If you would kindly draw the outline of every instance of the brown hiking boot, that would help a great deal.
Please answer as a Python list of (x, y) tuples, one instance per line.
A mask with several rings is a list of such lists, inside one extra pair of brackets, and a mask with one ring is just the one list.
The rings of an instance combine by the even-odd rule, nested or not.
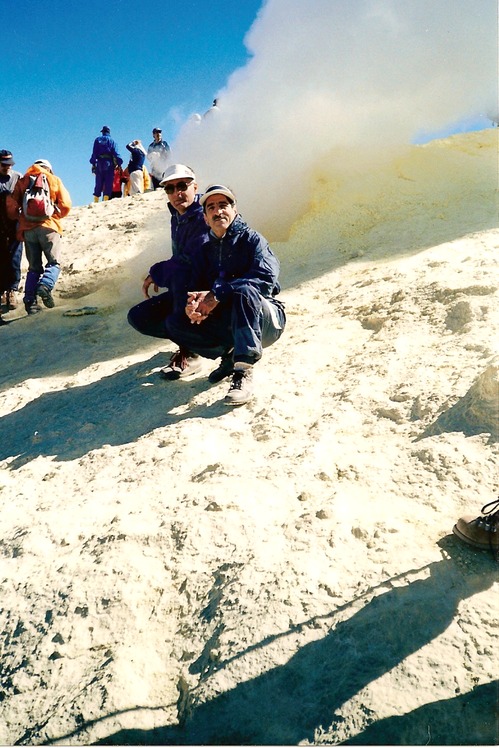
[(499, 553), (499, 499), (491, 502), (482, 508), (482, 513), (479, 517), (465, 516), (459, 519), (453, 528), (453, 533), (464, 542), (473, 547), (484, 550), (490, 550), (496, 559)]
[(18, 304), (16, 292), (13, 290), (8, 290), (5, 294), (5, 304), (8, 310), (12, 310), (16, 309)]

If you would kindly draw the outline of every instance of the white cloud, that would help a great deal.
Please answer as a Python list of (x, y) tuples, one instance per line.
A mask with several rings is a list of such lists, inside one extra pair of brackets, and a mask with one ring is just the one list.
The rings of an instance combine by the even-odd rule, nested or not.
[(279, 232), (287, 229), (295, 212), (306, 206), (309, 179), (321, 161), (336, 152), (369, 154), (409, 142), (417, 132), (438, 129), (465, 117), (497, 110), (497, 0), (343, 0), (269, 0), (262, 8), (245, 41), (253, 59), (231, 76), (219, 95), (220, 116), (205, 119), (196, 127), (189, 121), (175, 142), (174, 156), (195, 166), (202, 188), (212, 181), (227, 181), (239, 195), (242, 214), (264, 226), (272, 224)]

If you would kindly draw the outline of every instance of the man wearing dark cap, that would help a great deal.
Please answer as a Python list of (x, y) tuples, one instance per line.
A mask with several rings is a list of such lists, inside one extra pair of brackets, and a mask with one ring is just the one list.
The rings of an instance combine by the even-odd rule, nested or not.
[(167, 142), (162, 139), (162, 130), (156, 127), (152, 130), (153, 140), (149, 146), (147, 152), (147, 158), (150, 164), (149, 171), (154, 190), (160, 187), (160, 183), (164, 173), (167, 169), (170, 158), (170, 148)]
[(199, 200), (203, 208), (205, 220), (210, 229), (209, 242), (202, 245), (192, 260), (189, 297), (184, 313), (170, 315), (164, 322), (167, 336), (173, 341), (194, 353), (210, 359), (222, 358), (218, 368), (211, 372), (209, 380), (215, 384), (232, 373), (232, 382), (223, 403), (230, 405), (242, 405), (253, 397), (253, 367), (262, 358), (262, 349), (271, 345), (282, 335), (286, 322), (283, 304), (275, 298), (281, 292), (278, 280), (280, 265), (265, 238), (247, 225), (238, 213), (234, 192), (223, 185), (211, 185)]
[(13, 221), (7, 216), (6, 200), (8, 194), (12, 194), (18, 181), (23, 176), (12, 168), (15, 163), (11, 152), (7, 150), (0, 150), (0, 291), (2, 295), (2, 305), (5, 310), (9, 311), (17, 307), (17, 300), (16, 295), (21, 277), (22, 242), (16, 238), (17, 221)]
[(103, 195), (103, 200), (108, 200), (112, 197), (115, 166), (122, 165), (123, 161), (117, 150), (117, 145), (110, 135), (110, 128), (104, 125), (100, 133), (103, 133), (94, 140), (92, 155), (89, 160), (92, 165), (92, 171), (95, 175), (94, 202), (98, 202), (102, 193)]

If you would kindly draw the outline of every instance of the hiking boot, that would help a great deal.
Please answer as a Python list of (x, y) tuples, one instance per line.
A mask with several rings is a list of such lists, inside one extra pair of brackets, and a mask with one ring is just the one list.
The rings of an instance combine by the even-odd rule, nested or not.
[(30, 301), (32, 302), (25, 302), (24, 306), (26, 311), (28, 315), (34, 315), (42, 311), (42, 308), (34, 301)]
[(230, 387), (228, 392), (224, 399), (224, 403), (227, 405), (241, 405), (247, 403), (253, 396), (253, 376), (252, 365), (248, 368), (244, 369), (235, 369), (233, 373)]
[(5, 294), (5, 305), (8, 310), (12, 310), (16, 309), (18, 304), (17, 299), (16, 292), (13, 290), (8, 290)]
[(182, 348), (173, 354), (167, 367), (162, 368), (159, 373), (162, 378), (171, 381), (187, 377), (200, 371), (202, 367), (202, 363), (200, 357)]
[(234, 372), (233, 349), (231, 349), (230, 352), (226, 352), (222, 357), (219, 366), (215, 369), (209, 374), (208, 378), (211, 383), (217, 383), (221, 381), (225, 378), (230, 375)]
[(50, 290), (46, 285), (40, 284), (37, 288), (36, 293), (41, 299), (45, 307), (49, 308), (53, 308), (55, 305), (55, 303)]
[(464, 542), (476, 548), (484, 550), (490, 550), (496, 558), (499, 552), (499, 499), (485, 505), (482, 509), (482, 515), (478, 517), (468, 516), (460, 518), (453, 528), (453, 533)]

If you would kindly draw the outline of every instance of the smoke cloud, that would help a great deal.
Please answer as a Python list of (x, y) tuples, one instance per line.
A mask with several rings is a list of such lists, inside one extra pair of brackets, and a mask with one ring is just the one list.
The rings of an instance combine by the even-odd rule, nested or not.
[(283, 238), (296, 217), (304, 212), (315, 198), (319, 176), (333, 179), (386, 157), (388, 153), (411, 142), (418, 132), (448, 127), (462, 119), (497, 111), (497, 0), (319, 0), (267, 0), (244, 41), (252, 57), (246, 66), (233, 72), (224, 89), (216, 93), (220, 110), (203, 117), (194, 116), (181, 128), (173, 149), (175, 160), (188, 163), (197, 171), (201, 190), (214, 181), (226, 183), (236, 191), (243, 216), (272, 239)]

